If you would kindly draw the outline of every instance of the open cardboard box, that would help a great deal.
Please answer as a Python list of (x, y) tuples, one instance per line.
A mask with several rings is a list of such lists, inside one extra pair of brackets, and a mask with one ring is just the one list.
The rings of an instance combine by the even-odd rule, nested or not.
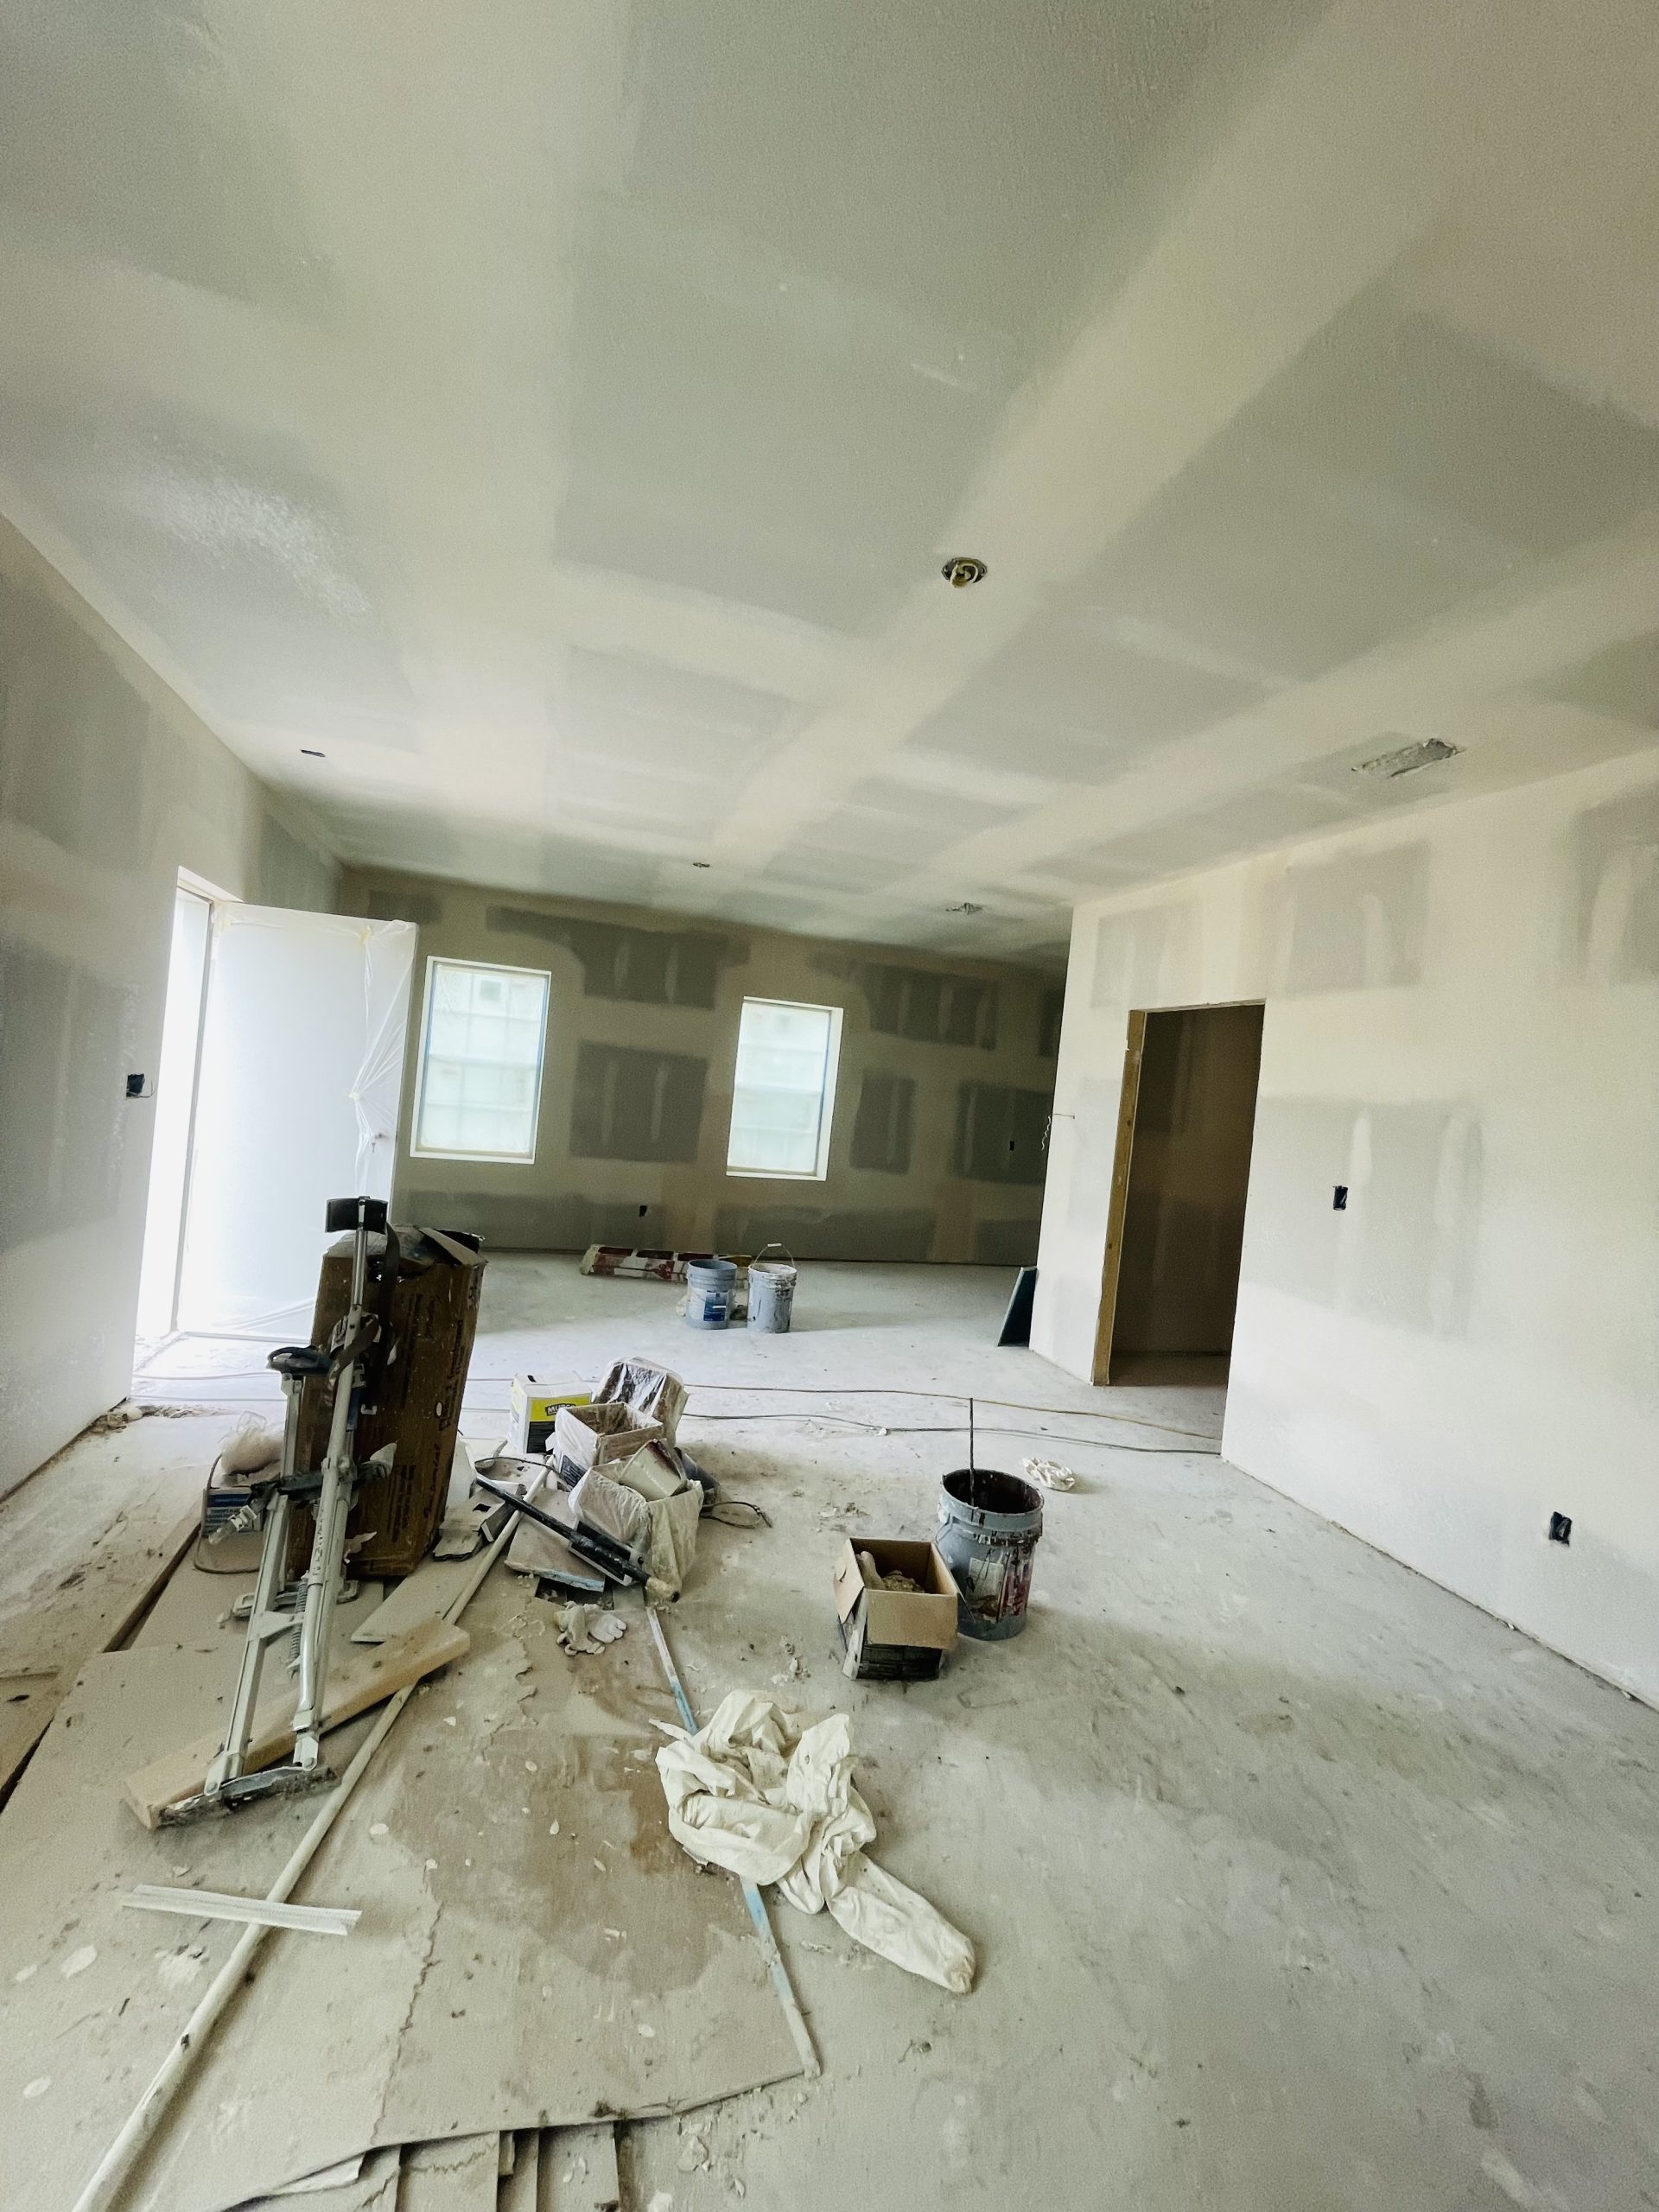
[[(834, 1578), (837, 1617), (846, 1656), (842, 1671), (854, 1679), (924, 1680), (937, 1678), (957, 1639), (959, 1593), (954, 1578), (936, 1547), (926, 1540), (863, 1538), (843, 1542)], [(867, 1587), (857, 1560), (860, 1551), (870, 1555), (879, 1573), (903, 1573), (922, 1586), (916, 1593)]]
[(556, 1460), (562, 1480), (575, 1480), (593, 1468), (609, 1472), (615, 1462), (630, 1460), (645, 1444), (666, 1440), (663, 1424), (640, 1417), (630, 1406), (619, 1402), (562, 1404), (556, 1412), (548, 1457)]

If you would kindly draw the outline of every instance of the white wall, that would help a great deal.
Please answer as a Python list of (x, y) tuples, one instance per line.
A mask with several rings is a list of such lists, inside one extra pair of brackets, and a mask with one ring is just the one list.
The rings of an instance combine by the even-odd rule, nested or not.
[[(1634, 1692), (1659, 1702), (1659, 768), (1650, 757), (1447, 806), (1078, 908), (1075, 919), (1032, 1343), (1067, 1370), (1087, 1376), (1092, 1352), (1126, 1020), (1130, 1007), (1263, 998), (1268, 1011), (1224, 1450), (1236, 1465)], [(1573, 1516), (1570, 1548), (1545, 1539), (1552, 1508)], [(1351, 1186), (1347, 1211), (1332, 1211), (1335, 1184)]]
[(332, 907), (337, 873), (289, 808), (282, 812), (262, 786), (16, 531), (0, 521), (0, 1495), (126, 1393), (130, 1373), (154, 1105), (124, 1096), (127, 1073), (156, 1070), (176, 872), (184, 865), (227, 892), (273, 904)]

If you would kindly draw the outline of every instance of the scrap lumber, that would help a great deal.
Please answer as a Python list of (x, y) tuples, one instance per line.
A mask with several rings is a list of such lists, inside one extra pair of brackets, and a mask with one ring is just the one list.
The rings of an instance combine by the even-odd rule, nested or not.
[(145, 1527), (142, 1509), (119, 1514), (99, 1537), (86, 1567), (62, 1592), (0, 1630), (0, 1801), (47, 1730), (84, 1662), (97, 1652), (118, 1650), (138, 1626), (194, 1541), (200, 1527), (200, 1507), (157, 1527)]
[[(352, 1650), (350, 1659), (333, 1662), (325, 1690), (323, 1731), (334, 1729), (464, 1655), (470, 1643), (467, 1632), (446, 1622), (432, 1620), (381, 1646)], [(224, 1738), (220, 1730), (128, 1775), (124, 1786), (126, 1799), (145, 1828), (156, 1828), (166, 1807), (199, 1792)], [(251, 1773), (277, 1763), (292, 1747), (296, 1690), (291, 1685), (257, 1708), (245, 1767)]]

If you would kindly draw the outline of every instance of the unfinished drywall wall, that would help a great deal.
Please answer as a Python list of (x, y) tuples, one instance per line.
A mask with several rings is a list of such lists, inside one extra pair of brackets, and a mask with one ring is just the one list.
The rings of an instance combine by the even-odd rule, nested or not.
[[(1034, 1258), (1053, 1076), (1052, 974), (835, 944), (772, 931), (678, 922), (654, 912), (499, 893), (456, 883), (351, 870), (340, 894), (346, 909), (419, 924), (419, 971), (432, 956), (538, 969), (550, 975), (549, 1027), (535, 1163), (523, 1166), (414, 1157), (409, 1149), (419, 1040), (412, 1035), (397, 1179), (398, 1204), (416, 1217), (476, 1230), (505, 1248), (570, 1249), (594, 1242), (752, 1251), (777, 1238), (801, 1257), (1020, 1263)], [(843, 1025), (828, 1173), (823, 1180), (728, 1176), (725, 1165), (739, 1017), (745, 995), (841, 1006)]]
[(159, 1050), (175, 888), (182, 865), (228, 893), (288, 906), (333, 906), (336, 872), (292, 807), (278, 808), (254, 779), (16, 532), (0, 522), (0, 1494), (126, 1393), (131, 1361), (152, 1132), (153, 1097), (126, 1097), (129, 1075), (154, 1076)]
[(1112, 1339), (1114, 1354), (1223, 1354), (1230, 1348), (1241, 1255), (1262, 1033), (1262, 1008), (1249, 1005), (1153, 1012), (1146, 1025)]
[[(1594, 769), (1185, 879), (1143, 900), (1096, 901), (1077, 911), (1032, 1342), (1067, 1370), (1087, 1375), (1092, 1350), (1127, 1018), (1131, 1006), (1267, 1000), (1224, 1450), (1243, 1468), (1640, 1695), (1659, 1695), (1659, 770), (1651, 760)], [(1553, 1510), (1573, 1517), (1569, 1546), (1547, 1540)]]

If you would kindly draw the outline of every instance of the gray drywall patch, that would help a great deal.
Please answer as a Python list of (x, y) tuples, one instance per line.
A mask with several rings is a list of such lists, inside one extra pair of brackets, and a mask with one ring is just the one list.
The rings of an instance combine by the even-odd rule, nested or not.
[(1339, 313), (1118, 538), (1085, 583), (1094, 607), (1208, 666), (1309, 678), (1504, 580), (1529, 561), (1566, 551), (1651, 504), (1659, 492), (1659, 437), (1649, 425), (1549, 383), (1522, 362), (1427, 316), (1401, 316), (1396, 289), (1385, 283)]
[(1051, 1092), (969, 1081), (959, 1085), (951, 1172), (969, 1180), (1040, 1185), (1046, 1171), (1046, 1134), (1052, 1104)]
[(1627, 794), (1579, 817), (1571, 831), (1573, 915), (1573, 971), (1593, 981), (1616, 982), (1650, 980), (1659, 976), (1659, 794), (1645, 791)]
[(1042, 992), (1039, 1011), (1037, 1049), (1038, 1058), (1057, 1059), (1064, 1012), (1065, 990), (1063, 986), (1058, 986)]
[(1295, 996), (1410, 985), (1422, 978), (1426, 934), (1429, 855), (1426, 844), (1415, 843), (1370, 853), (1351, 854), (1319, 865), (1288, 869), (1279, 893), (1271, 962), (1271, 995)]
[[(1257, 1111), (1251, 1164), (1249, 1234), (1244, 1268), (1246, 1279), (1340, 1311), (1363, 1313), (1395, 1325), (1444, 1335), (1467, 1333), (1482, 1204), (1483, 1140), (1478, 1119), (1459, 1104), (1440, 1102), (1381, 1104), (1349, 1101), (1262, 1099)], [(1332, 1185), (1349, 1185), (1346, 1210), (1332, 1210)]]
[(150, 729), (149, 709), (84, 631), (44, 596), (0, 579), (0, 813), (29, 825), (67, 853), (121, 874), (130, 872), (135, 848), (144, 834), (143, 807)]
[(716, 1216), (715, 1243), (723, 1252), (756, 1254), (766, 1243), (781, 1243), (795, 1258), (879, 1262), (923, 1262), (931, 1258), (936, 1224), (932, 1214), (920, 1211), (883, 1212), (830, 1212), (762, 1205), (723, 1206)]
[(1016, 1221), (983, 1220), (975, 1225), (973, 1243), (975, 1262), (984, 1264), (1013, 1267), (1034, 1265), (1037, 1260), (1041, 1225), (1039, 1216)]
[(15, 10), (8, 18), (0, 77), (0, 203), (78, 251), (314, 321), (332, 287), (327, 259), (305, 226), (309, 192), (302, 186), (288, 135), (270, 101), (250, 92), (245, 57), (223, 41), (213, 9), (187, 0), (160, 11), (120, 10), (112, 14), (76, 0), (47, 9)]
[(1554, 696), (1586, 709), (1642, 728), (1659, 729), (1659, 632), (1649, 632), (1611, 646), (1560, 677), (1550, 689)]
[(852, 1137), (850, 1160), (853, 1167), (898, 1173), (908, 1173), (912, 1157), (916, 1084), (911, 1077), (871, 1069), (863, 1076)]
[(1095, 1008), (1113, 1007), (1143, 1007), (1182, 994), (1183, 982), (1196, 969), (1198, 926), (1196, 911), (1191, 905), (1163, 905), (1104, 915), (1097, 924), (1090, 1002)]
[(875, 1032), (919, 1042), (995, 1050), (998, 1033), (998, 994), (995, 983), (982, 978), (885, 963), (854, 962), (844, 969), (865, 997), (870, 1027)]
[(365, 903), (365, 912), (369, 919), (404, 921), (419, 926), (432, 926), (442, 921), (444, 902), (436, 893), (423, 889), (373, 887), (369, 890)]
[(133, 1015), (132, 995), (52, 956), (18, 944), (0, 944), (0, 1250), (13, 1249), (39, 1236), (109, 1219), (118, 1209), (128, 1116), (141, 1115), (148, 1133), (151, 1108), (123, 1096)]
[(582, 967), (584, 995), (609, 1000), (714, 1008), (722, 966), (747, 956), (747, 946), (726, 935), (696, 931), (657, 931), (506, 905), (491, 905), (485, 912), (486, 928), (569, 948)]
[(328, 866), (308, 846), (289, 833), (270, 814), (264, 813), (260, 823), (258, 874), (260, 902), (267, 906), (308, 911), (326, 911), (331, 903), (332, 876)]
[(706, 1058), (584, 1040), (579, 1046), (575, 1075), (569, 1149), (573, 1157), (684, 1163), (695, 1160), (697, 1154), (708, 1066)]

